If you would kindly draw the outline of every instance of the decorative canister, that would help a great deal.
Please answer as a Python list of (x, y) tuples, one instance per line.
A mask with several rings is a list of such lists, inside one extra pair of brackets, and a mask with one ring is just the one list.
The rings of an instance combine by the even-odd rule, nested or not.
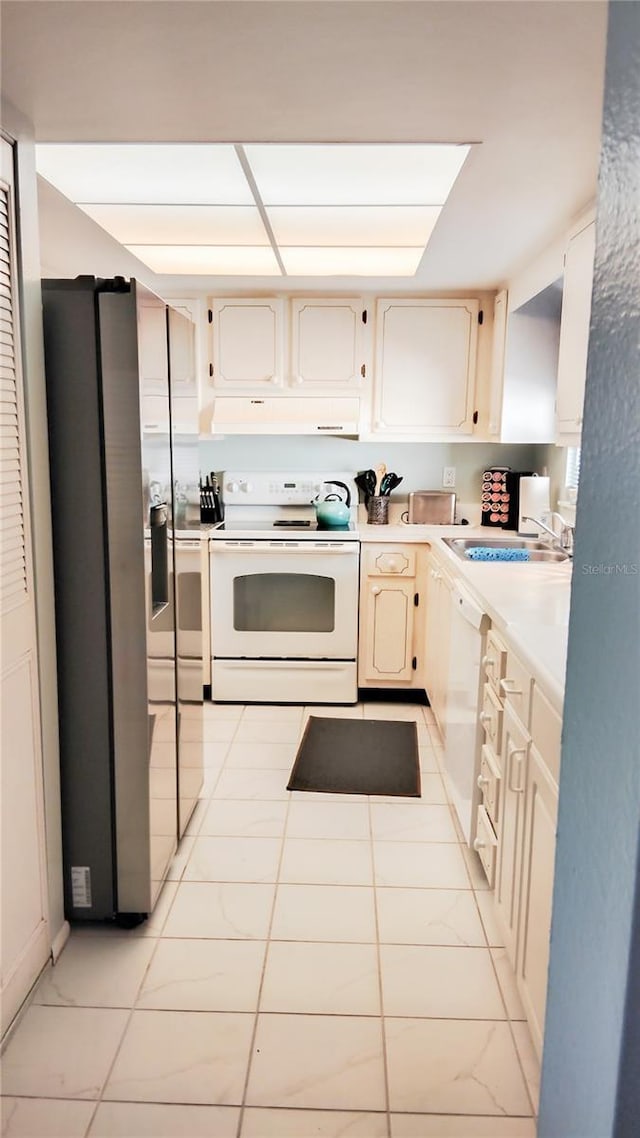
[(367, 507), (368, 523), (374, 525), (379, 525), (388, 524), (389, 495), (374, 495), (369, 498)]

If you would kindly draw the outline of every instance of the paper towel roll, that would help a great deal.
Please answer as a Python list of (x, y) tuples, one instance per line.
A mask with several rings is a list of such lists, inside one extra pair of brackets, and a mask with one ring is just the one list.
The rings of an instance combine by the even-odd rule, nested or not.
[(526, 518), (535, 517), (540, 519), (550, 510), (549, 489), (550, 479), (545, 476), (532, 476), (530, 477), (522, 477), (519, 482), (519, 498), (518, 531), (519, 535), (538, 538), (543, 532), (533, 522), (522, 520)]

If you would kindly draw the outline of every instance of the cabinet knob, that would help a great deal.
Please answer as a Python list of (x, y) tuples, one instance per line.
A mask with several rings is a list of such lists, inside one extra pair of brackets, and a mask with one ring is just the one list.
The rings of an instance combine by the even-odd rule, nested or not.
[(479, 775), (477, 779), (477, 786), (481, 791), (485, 785), (489, 785), (489, 779), (480, 775)]
[(486, 842), (482, 841), (479, 837), (474, 840), (473, 847), (476, 852), (478, 852), (486, 846)]
[(521, 689), (517, 689), (514, 685), (515, 681), (509, 679), (509, 678), (505, 678), (500, 681), (500, 687), (503, 693), (507, 695), (519, 695), (523, 694)]
[(381, 588), (378, 586), (373, 586), (371, 591), (374, 596), (376, 596), (381, 593)]
[(491, 713), (483, 711), (479, 714), (479, 719), (481, 723), (485, 723), (490, 722), (492, 718)]
[(495, 661), (491, 656), (486, 655), (482, 657), (481, 664), (486, 670), (493, 669), (495, 666)]
[(390, 559), (388, 562), (388, 568), (390, 572), (394, 572), (398, 571), (398, 562), (394, 559)]

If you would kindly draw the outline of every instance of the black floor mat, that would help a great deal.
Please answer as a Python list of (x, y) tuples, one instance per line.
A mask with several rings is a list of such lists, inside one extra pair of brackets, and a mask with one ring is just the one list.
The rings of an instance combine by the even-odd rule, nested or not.
[(318, 717), (310, 716), (293, 767), (287, 789), (292, 790), (352, 794), (420, 797), (420, 776), (417, 728), (415, 722), (380, 720)]

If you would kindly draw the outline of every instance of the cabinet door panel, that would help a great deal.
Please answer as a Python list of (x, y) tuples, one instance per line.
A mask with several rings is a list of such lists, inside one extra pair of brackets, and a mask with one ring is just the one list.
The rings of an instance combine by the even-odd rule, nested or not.
[(508, 705), (504, 713), (502, 755), (503, 782), (502, 793), (502, 814), (498, 838), (499, 842), (495, 894), (497, 912), (501, 924), (508, 956), (515, 967), (520, 887), (527, 762), (530, 738)]
[(362, 316), (363, 305), (360, 300), (309, 299), (292, 302), (292, 359), (291, 374), (293, 383), (302, 389), (322, 387), (358, 387), (362, 379), (361, 369), (366, 366)]
[(377, 307), (377, 340), (374, 432), (440, 438), (441, 436), (472, 433), (476, 359), (478, 302), (471, 300), (388, 300), (379, 301)]
[(214, 366), (214, 386), (225, 389), (281, 385), (283, 373), (283, 344), (282, 340), (283, 320), (282, 301), (272, 298), (254, 299), (231, 298), (214, 300), (213, 305)]
[(414, 583), (409, 581), (368, 580), (366, 586), (368, 594), (367, 599), (365, 662), (365, 676), (370, 682), (378, 679), (404, 681), (410, 680), (412, 673), (412, 659), (411, 655), (414, 605), (413, 601)]
[(557, 817), (558, 791), (534, 745), (530, 750), (527, 782), (518, 948), (517, 977), (536, 1048), (541, 1055), (545, 1016), (551, 921)]

